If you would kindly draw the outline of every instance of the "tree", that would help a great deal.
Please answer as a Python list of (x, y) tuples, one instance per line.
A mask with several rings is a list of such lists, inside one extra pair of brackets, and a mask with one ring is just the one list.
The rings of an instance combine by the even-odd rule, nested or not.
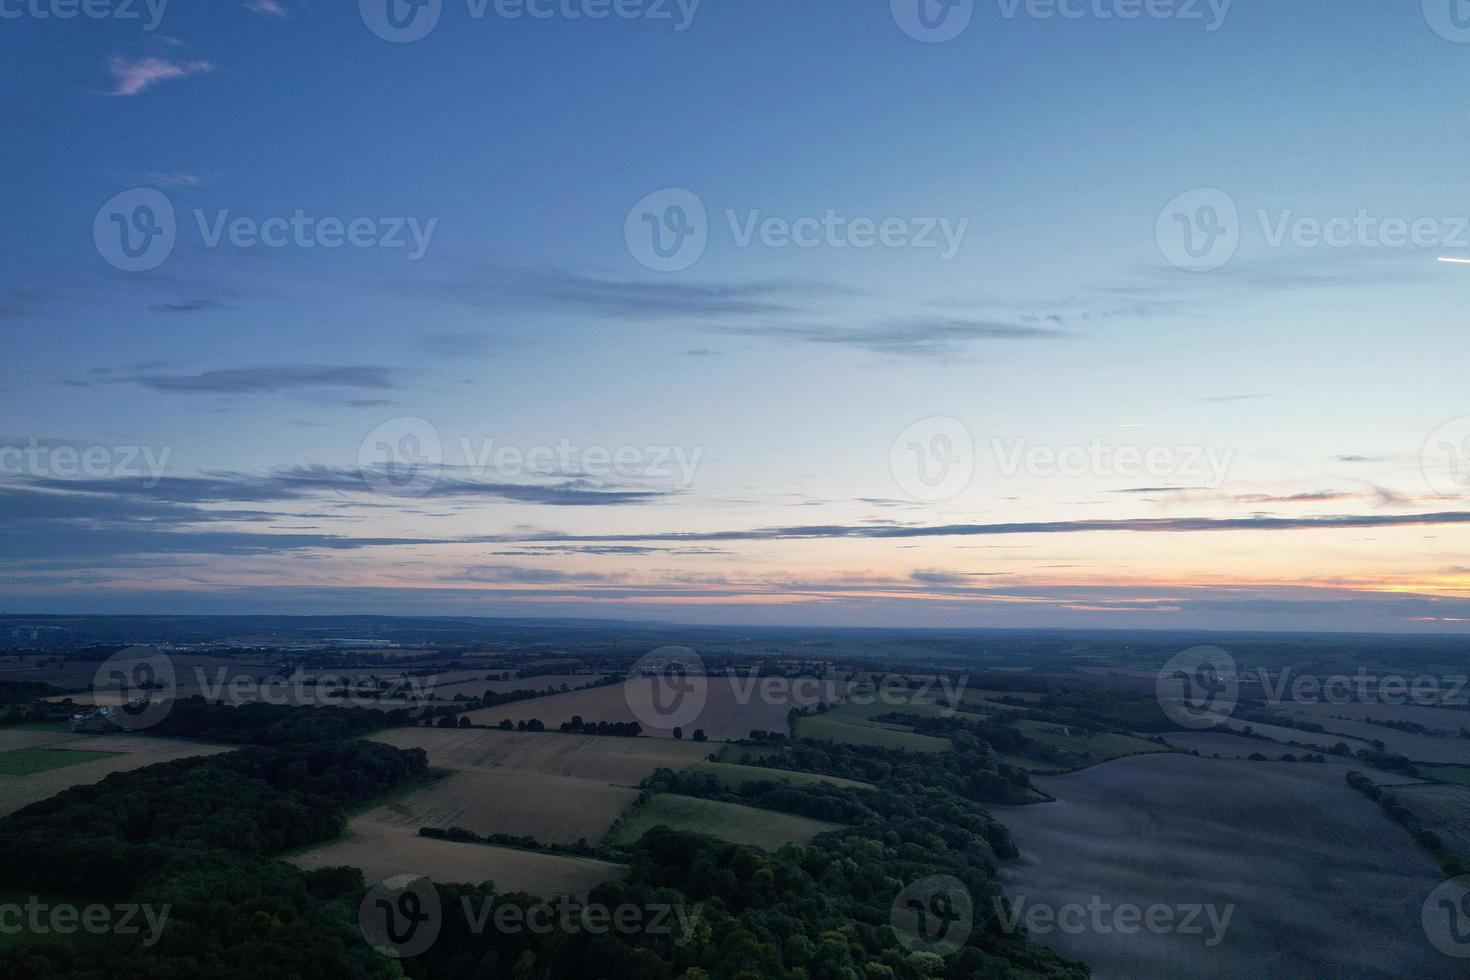
[(463, 715), (459, 720), (459, 728), (472, 728), (470, 719)]
[(703, 742), (707, 741), (707, 736), (703, 729), (696, 729), (692, 736), (692, 741), (697, 742)]
[(683, 738), (683, 729), (677, 726), (672, 730), (673, 737), (677, 740)]
[(509, 719), (504, 719), (499, 724), (499, 728), (502, 730), (509, 731), (514, 730), (515, 726), (513, 722)]

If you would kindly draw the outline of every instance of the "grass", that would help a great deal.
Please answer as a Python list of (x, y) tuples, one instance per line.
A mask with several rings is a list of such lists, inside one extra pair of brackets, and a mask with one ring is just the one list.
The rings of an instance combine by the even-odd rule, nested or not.
[(1470, 786), (1470, 767), (1460, 766), (1434, 766), (1418, 764), (1415, 768), (1426, 777), (1434, 780), (1466, 786)]
[[(924, 752), (941, 752), (950, 749), (949, 739), (915, 733), (906, 726), (872, 720), (878, 716), (894, 713), (919, 715), (925, 717), (943, 717), (946, 709), (931, 701), (912, 701), (894, 704), (891, 697), (868, 695), (857, 702), (849, 700), (823, 713), (800, 717), (796, 722), (795, 731), (797, 737)], [(872, 703), (860, 703), (870, 698)]]
[(1090, 765), (1131, 755), (1170, 751), (1156, 743), (1124, 734), (1108, 733), (1086, 736), (1075, 736), (1066, 733), (1064, 726), (1053, 723), (1027, 720), (1020, 720), (1013, 723), (1014, 727), (1033, 740), (1084, 757), (1083, 764)]
[(627, 818), (611, 839), (619, 843), (632, 843), (656, 826), (666, 826), (679, 830), (709, 835), (734, 843), (775, 850), (788, 843), (808, 841), (819, 833), (840, 829), (840, 825), (753, 807), (661, 792), (653, 796)]
[(716, 776), (726, 788), (737, 788), (742, 782), (766, 780), (787, 781), (799, 786), (822, 783), (840, 787), (864, 789), (876, 789), (872, 784), (823, 774), (792, 771), (722, 762), (716, 763), (705, 762), (695, 766), (691, 771), (697, 773), (705, 773)]
[(79, 764), (117, 756), (123, 753), (96, 751), (41, 748), (24, 748), (0, 752), (0, 775), (26, 776)]

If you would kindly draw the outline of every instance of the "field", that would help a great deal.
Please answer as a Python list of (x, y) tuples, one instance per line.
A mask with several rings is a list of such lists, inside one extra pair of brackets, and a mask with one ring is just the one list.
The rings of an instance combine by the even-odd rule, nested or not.
[(876, 788), (870, 784), (834, 776), (720, 762), (716, 763), (704, 762), (694, 767), (692, 771), (716, 776), (727, 787), (738, 787), (742, 782), (766, 780), (787, 781), (797, 785), (820, 783), (841, 787), (872, 790)]
[(1222, 942), (1212, 948), (1203, 944), (1213, 931), (1206, 923), (1205, 935), (1091, 930), (1032, 934), (1035, 939), (1092, 965), (1096, 977), (1385, 976), (1450, 977), (1464, 974), (1430, 946), (1420, 926), (1420, 905), (1443, 878), (1429, 857), (1373, 803), (1345, 786), (1342, 767), (1207, 759), (1165, 754), (1127, 757), (1069, 775), (1034, 780), (1058, 801), (1030, 806), (989, 808), (1011, 830), (1023, 856), (1001, 865), (1009, 899), (1059, 907), (1072, 903), (1195, 905), (1235, 906)]
[(15, 749), (0, 752), (0, 775), (17, 776), (26, 776), (74, 765), (101, 760), (115, 756), (120, 753), (44, 747)]
[[(0, 817), (33, 803), (48, 798), (70, 787), (94, 783), (115, 772), (129, 771), (162, 762), (193, 756), (211, 755), (231, 751), (233, 747), (134, 734), (91, 736), (35, 729), (0, 731), (0, 749), (8, 748), (14, 751), (85, 754), (83, 759), (26, 775), (9, 775), (0, 786)], [(28, 741), (31, 745), (12, 745)]]
[(447, 777), (394, 798), (360, 816), (363, 822), (415, 832), (421, 827), (447, 828), (457, 826), (481, 835), (500, 833), (531, 837), (545, 844), (600, 841), (619, 814), (636, 802), (638, 784), (660, 767), (683, 769), (705, 758), (709, 747), (687, 742), (645, 738), (621, 738), (474, 729), (402, 728), (374, 734), (373, 739), (403, 748), (418, 747), (428, 751), (431, 766), (451, 771)]
[(629, 817), (612, 838), (618, 842), (631, 843), (653, 828), (661, 825), (680, 830), (711, 835), (735, 843), (775, 850), (787, 843), (803, 843), (820, 833), (840, 829), (840, 825), (742, 805), (665, 793), (655, 795)]
[[(1132, 755), (1166, 752), (1167, 748), (1156, 743), (1132, 736), (1113, 733), (1090, 735), (1072, 735), (1065, 726), (1048, 722), (1017, 720), (1011, 725), (1035, 741), (1076, 755), (1075, 765), (1068, 765), (1063, 768), (1078, 768)], [(1046, 771), (1056, 769), (1055, 765), (1018, 756), (1007, 759), (1032, 771)]]
[[(1470, 860), (1470, 787), (1462, 785), (1417, 785), (1393, 787), (1391, 791), (1411, 810), (1419, 825), (1440, 835), (1451, 851)], [(1377, 781), (1377, 773), (1372, 776)]]
[[(654, 723), (659, 716), (654, 706), (654, 679), (638, 678), (631, 681), (468, 712), (472, 724), (494, 725), (507, 718), (513, 721), (539, 719), (552, 731), (576, 715), (589, 722), (640, 722), (646, 735), (672, 737), (672, 729)], [(787, 732), (787, 714), (793, 707), (813, 705), (824, 699), (777, 691), (777, 696), (763, 696), (762, 682), (774, 680), (741, 677), (693, 677), (688, 680), (696, 690), (688, 697), (705, 699), (702, 708), (694, 719), (682, 725), (686, 740), (697, 729), (703, 729), (710, 740), (720, 741), (746, 738), (753, 730)], [(846, 692), (847, 684), (832, 681), (833, 691)], [(832, 694), (823, 686), (824, 696)]]
[(500, 892), (524, 892), (544, 896), (569, 895), (583, 896), (596, 885), (623, 877), (627, 867), (594, 860), (476, 844), (445, 841), (417, 836), (417, 832), (354, 818), (342, 839), (288, 856), (288, 862), (305, 869), (341, 866), (359, 867), (370, 884), (401, 874), (422, 875), (438, 882), (477, 884), (490, 880)]
[(1427, 766), (1421, 765), (1416, 768), (1428, 778), (1445, 782), (1468, 786), (1470, 786), (1470, 767), (1446, 766)]
[(862, 704), (848, 701), (820, 714), (804, 716), (796, 720), (797, 737), (924, 752), (939, 752), (949, 749), (949, 739), (915, 733), (907, 726), (871, 720), (878, 716), (894, 713), (938, 716), (942, 709), (931, 702), (911, 702), (904, 704), (889, 704), (875, 697), (872, 703)]

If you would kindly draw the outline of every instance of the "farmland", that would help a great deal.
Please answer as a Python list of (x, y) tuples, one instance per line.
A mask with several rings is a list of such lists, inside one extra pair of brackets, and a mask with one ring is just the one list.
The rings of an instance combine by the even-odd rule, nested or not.
[[(1434, 832), (1440, 836), (1450, 851), (1470, 858), (1470, 786), (1448, 784), (1429, 784), (1424, 785), (1394, 786), (1391, 791), (1413, 814), (1417, 825)], [(1380, 782), (1378, 772), (1372, 776), (1375, 782)]]
[[(1196, 977), (1371, 975), (1455, 976), (1452, 966), (1429, 945), (1418, 923), (1420, 904), (1442, 878), (1430, 858), (1374, 805), (1345, 786), (1340, 767), (1205, 759), (1178, 755), (1147, 755), (1121, 759), (1069, 775), (1034, 781), (1057, 802), (991, 809), (1011, 830), (1022, 855), (1002, 869), (1012, 903), (1086, 904), (1095, 897), (1106, 903), (1236, 906), (1222, 943), (1208, 948), (1200, 935), (1084, 931), (1076, 934), (1057, 931), (1033, 937), (1070, 956), (1086, 959), (1099, 977), (1188, 975)], [(1323, 882), (1332, 882), (1331, 901), (1323, 901)]]
[(435, 881), (474, 884), (490, 881), (502, 892), (522, 891), (538, 895), (584, 895), (596, 885), (623, 877), (626, 867), (587, 858), (563, 856), (481, 844), (452, 842), (418, 836), (417, 831), (374, 822), (360, 817), (349, 822), (347, 834), (337, 841), (290, 855), (289, 862), (304, 869), (346, 866), (359, 868), (369, 883), (404, 874), (425, 876)]
[(17, 776), (27, 776), (51, 770), (109, 758), (118, 755), (118, 753), (59, 748), (39, 747), (15, 749), (0, 752), (0, 775)]
[(498, 833), (530, 837), (546, 844), (596, 843), (638, 796), (637, 785), (657, 768), (684, 769), (705, 757), (707, 746), (673, 740), (616, 738), (552, 733), (519, 733), (494, 730), (409, 728), (376, 733), (372, 738), (400, 748), (425, 748), (432, 767), (450, 771), (446, 777), (393, 799), (363, 815), (364, 822), (416, 832), (419, 827), (460, 828), (485, 836)]
[(663, 793), (653, 796), (627, 819), (614, 836), (615, 841), (626, 843), (635, 841), (650, 829), (661, 826), (714, 836), (730, 842), (774, 850), (787, 843), (803, 843), (820, 833), (840, 829), (840, 825), (743, 805)]
[[(72, 786), (94, 783), (115, 772), (124, 772), (175, 759), (230, 751), (231, 747), (137, 734), (90, 736), (43, 730), (0, 730), (0, 748), (31, 753), (45, 752), (45, 759), (53, 760), (47, 768), (31, 770), (29, 774), (7, 774), (0, 786), (0, 816), (14, 812), (27, 805), (50, 797)], [(72, 763), (63, 756), (75, 753), (81, 757)], [(0, 752), (0, 760), (8, 753)], [(16, 742), (31, 742), (22, 746)]]
[(943, 709), (930, 701), (899, 701), (870, 695), (843, 703), (825, 712), (803, 716), (796, 721), (796, 733), (798, 737), (843, 742), (852, 744), (930, 752), (945, 751), (949, 746), (948, 739), (914, 733), (909, 727), (900, 724), (875, 721), (876, 717), (893, 713), (912, 714), (927, 717), (939, 716)]
[(800, 786), (818, 783), (842, 787), (871, 790), (875, 788), (871, 784), (829, 775), (791, 771), (722, 762), (715, 763), (704, 762), (694, 767), (693, 771), (716, 776), (726, 787), (735, 787), (744, 782), (766, 780), (787, 781)]
[[(703, 707), (686, 727), (685, 739), (696, 729), (703, 729), (710, 740), (721, 741), (745, 738), (754, 730), (786, 732), (788, 713), (793, 707), (811, 707), (838, 692), (846, 691), (846, 684), (834, 681), (819, 688), (821, 696), (803, 696), (800, 687), (769, 697), (762, 692), (777, 689), (761, 687), (782, 678), (722, 677), (688, 677), (693, 693), (686, 695), (693, 701), (703, 700)], [(672, 738), (672, 728), (657, 725), (659, 714), (654, 702), (654, 678), (640, 677), (621, 683), (468, 712), (465, 716), (478, 725), (496, 725), (504, 718), (514, 722), (537, 719), (553, 730), (577, 715), (589, 722), (640, 722), (646, 735)]]

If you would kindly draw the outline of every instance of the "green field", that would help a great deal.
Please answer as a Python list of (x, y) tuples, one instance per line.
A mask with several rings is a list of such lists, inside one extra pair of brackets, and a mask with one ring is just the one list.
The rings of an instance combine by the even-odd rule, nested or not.
[(1043, 771), (1083, 767), (1126, 756), (1169, 751), (1165, 746), (1129, 735), (1109, 733), (1086, 736), (1071, 735), (1065, 731), (1066, 726), (1048, 722), (1020, 720), (1011, 724), (1032, 740), (1078, 755), (1077, 765), (1069, 766), (1017, 758), (1007, 759), (1034, 771)]
[(710, 835), (734, 843), (775, 850), (788, 843), (809, 841), (814, 835), (841, 828), (836, 824), (747, 806), (673, 794), (662, 793), (655, 795), (631, 814), (610, 839), (617, 843), (632, 843), (653, 827), (666, 826), (679, 830)]
[(924, 752), (941, 752), (950, 748), (949, 739), (913, 733), (907, 726), (871, 720), (878, 716), (894, 713), (919, 715), (925, 717), (941, 717), (946, 709), (930, 701), (914, 701), (898, 704), (889, 703), (891, 699), (869, 695), (873, 703), (844, 702), (824, 713), (797, 718), (795, 729), (797, 737)]
[(1470, 786), (1470, 767), (1460, 766), (1434, 766), (1419, 764), (1415, 768), (1426, 777), (1433, 780)]
[(116, 756), (123, 753), (82, 750), (73, 750), (42, 748), (23, 748), (0, 752), (0, 775), (25, 776)]
[(786, 781), (798, 785), (821, 783), (842, 787), (872, 790), (876, 788), (872, 784), (823, 774), (800, 772), (723, 762), (713, 763), (706, 762), (693, 767), (691, 772), (712, 774), (717, 777), (725, 787), (735, 789), (743, 782), (766, 780)]

